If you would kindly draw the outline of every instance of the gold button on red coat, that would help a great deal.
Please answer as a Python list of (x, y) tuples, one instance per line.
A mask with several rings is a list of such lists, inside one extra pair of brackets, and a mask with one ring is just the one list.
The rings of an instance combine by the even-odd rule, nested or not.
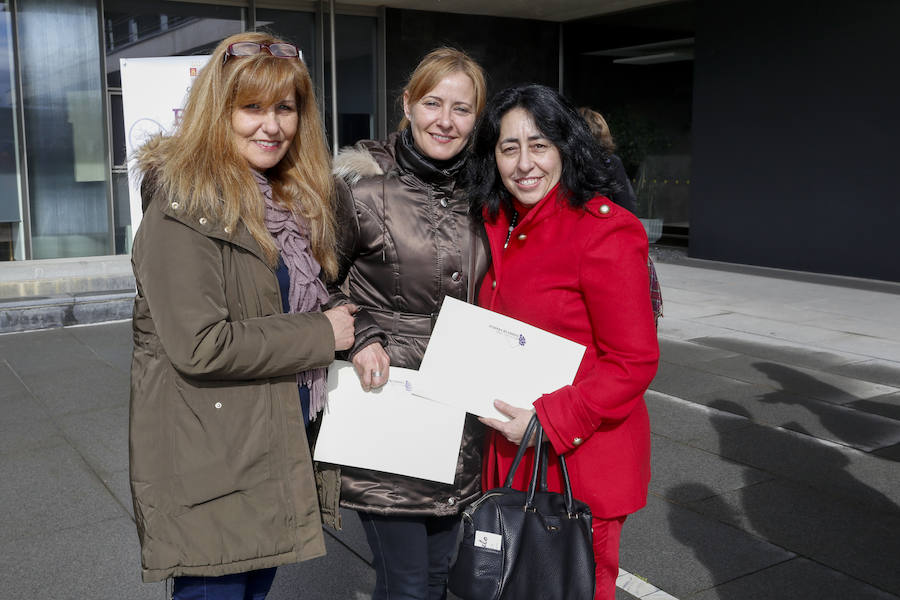
[(573, 446), (580, 446), (583, 442), (584, 440), (580, 437), (575, 437), (572, 442)]
[(610, 212), (610, 206), (606, 204), (602, 204), (599, 208), (599, 212), (602, 214), (606, 214)]
[(523, 241), (527, 238), (527, 235), (525, 234), (521, 234), (519, 235), (518, 236), (518, 240)]
[(497, 281), (496, 280), (492, 282), (492, 290), (494, 287), (495, 289), (497, 285)]

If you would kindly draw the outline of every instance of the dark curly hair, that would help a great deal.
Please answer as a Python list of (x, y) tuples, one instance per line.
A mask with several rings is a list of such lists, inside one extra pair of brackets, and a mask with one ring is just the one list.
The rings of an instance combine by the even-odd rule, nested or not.
[(473, 135), (472, 148), (463, 178), (470, 200), (470, 212), (479, 219), (486, 207), (489, 219), (494, 220), (501, 210), (512, 210), (511, 195), (502, 182), (496, 166), (495, 149), (500, 133), (501, 120), (506, 113), (515, 108), (522, 108), (530, 114), (542, 135), (555, 145), (561, 157), (562, 169), (560, 180), (566, 201), (573, 207), (580, 208), (596, 195), (610, 196), (614, 186), (612, 173), (608, 169), (608, 155), (596, 141), (587, 124), (569, 101), (553, 89), (538, 84), (531, 84), (507, 89), (498, 93), (488, 102)]

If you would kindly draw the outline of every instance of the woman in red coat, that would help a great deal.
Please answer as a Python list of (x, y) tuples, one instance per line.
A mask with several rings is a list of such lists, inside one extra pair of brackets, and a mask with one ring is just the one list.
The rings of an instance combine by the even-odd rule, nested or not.
[[(573, 384), (535, 398), (532, 409), (522, 409), (497, 401), (496, 406), (509, 420), (481, 419), (494, 430), (487, 441), (483, 479), (485, 489), (502, 485), (527, 424), (535, 410), (551, 444), (550, 485), (558, 491), (562, 488), (554, 454), (565, 454), (575, 497), (590, 504), (593, 516), (593, 541), (597, 568), (596, 599), (614, 599), (620, 532), (627, 515), (645, 506), (650, 472), (650, 430), (643, 394), (655, 374), (658, 362), (658, 346), (649, 291), (646, 235), (638, 218), (609, 200), (612, 177), (599, 166), (606, 163), (585, 122), (562, 96), (545, 86), (531, 85), (501, 91), (488, 105), (475, 135), (471, 166), (473, 213), (482, 215), (490, 243), (493, 263), (480, 288), (479, 305), (587, 346)], [(528, 459), (513, 484), (517, 489), (527, 489)]]

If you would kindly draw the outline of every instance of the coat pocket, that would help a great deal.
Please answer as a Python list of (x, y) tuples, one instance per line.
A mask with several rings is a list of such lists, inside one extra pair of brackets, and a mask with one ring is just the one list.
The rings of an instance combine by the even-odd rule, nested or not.
[(175, 383), (180, 395), (172, 410), (172, 452), (175, 481), (174, 491), (176, 504), (189, 508), (238, 492), (246, 492), (269, 478), (270, 470), (269, 442), (271, 435), (271, 399), (268, 385), (258, 381), (248, 382), (194, 382), (181, 379)]

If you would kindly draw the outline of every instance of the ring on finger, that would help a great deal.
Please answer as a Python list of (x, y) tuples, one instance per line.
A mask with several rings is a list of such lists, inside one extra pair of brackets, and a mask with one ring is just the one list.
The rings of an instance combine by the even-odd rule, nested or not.
[(381, 371), (377, 370), (376, 370), (372, 372), (373, 377), (378, 378), (382, 377), (381, 376)]

